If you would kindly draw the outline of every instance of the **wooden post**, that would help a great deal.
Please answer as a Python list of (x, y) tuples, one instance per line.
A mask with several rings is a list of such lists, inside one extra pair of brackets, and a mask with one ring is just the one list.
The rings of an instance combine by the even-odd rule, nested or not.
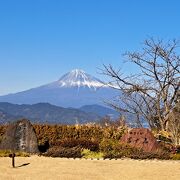
[(13, 153), (8, 156), (11, 158), (12, 158), (12, 167), (15, 168), (15, 155), (16, 157), (15, 153)]
[(15, 167), (15, 153), (13, 153), (12, 156), (12, 165), (14, 169)]

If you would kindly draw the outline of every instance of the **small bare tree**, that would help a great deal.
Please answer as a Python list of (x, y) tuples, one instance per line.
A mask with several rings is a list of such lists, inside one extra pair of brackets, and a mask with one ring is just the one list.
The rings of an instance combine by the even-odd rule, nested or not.
[(180, 88), (180, 57), (177, 53), (178, 41), (176, 40), (165, 42), (162, 40), (154, 40), (152, 37), (144, 42), (144, 45), (141, 52), (127, 52), (125, 55), (131, 63), (135, 64), (138, 70), (138, 73), (127, 76), (123, 75), (120, 71), (115, 69), (112, 65), (104, 65), (103, 74), (108, 76), (113, 80), (107, 84), (113, 88), (120, 90), (120, 94), (119, 98), (108, 103), (113, 107), (119, 110), (119, 111), (133, 114), (137, 117), (136, 119), (140, 126), (141, 125), (140, 118), (146, 119), (149, 124), (151, 128), (153, 128), (164, 131), (168, 130), (169, 115), (172, 111), (175, 105), (175, 100), (177, 99), (177, 95)]

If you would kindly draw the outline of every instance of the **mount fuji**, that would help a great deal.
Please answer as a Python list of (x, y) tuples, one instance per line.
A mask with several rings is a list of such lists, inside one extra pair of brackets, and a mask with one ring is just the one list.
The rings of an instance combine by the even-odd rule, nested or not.
[(104, 101), (111, 99), (119, 94), (118, 93), (117, 91), (107, 86), (100, 80), (84, 72), (83, 70), (75, 69), (64, 75), (58, 80), (54, 82), (35, 88), (20, 92), (3, 96), (0, 96), (0, 102), (7, 102), (17, 104), (29, 104), (44, 103), (48, 103), (59, 106), (64, 107), (69, 107), (78, 108), (85, 105), (91, 105), (93, 104), (104, 105)]

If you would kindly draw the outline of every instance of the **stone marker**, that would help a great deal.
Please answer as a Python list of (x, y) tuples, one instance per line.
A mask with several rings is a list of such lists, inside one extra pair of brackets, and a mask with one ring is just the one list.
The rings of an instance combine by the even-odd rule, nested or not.
[(147, 152), (152, 152), (156, 151), (159, 147), (158, 143), (152, 133), (149, 129), (141, 128), (135, 128), (131, 130), (126, 134), (122, 136), (121, 141), (122, 143), (126, 143), (132, 146), (133, 147), (139, 148), (142, 149)]
[(17, 121), (9, 125), (4, 135), (0, 145), (0, 149), (7, 150), (17, 151), (21, 151), (31, 153), (37, 153), (39, 152), (38, 147), (37, 138), (33, 127), (29, 120), (23, 119), (18, 121)]

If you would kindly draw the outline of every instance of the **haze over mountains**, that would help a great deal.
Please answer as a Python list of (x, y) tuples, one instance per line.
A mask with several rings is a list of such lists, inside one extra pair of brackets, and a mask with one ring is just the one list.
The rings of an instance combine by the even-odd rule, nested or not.
[(26, 118), (30, 119), (32, 122), (45, 123), (51, 123), (70, 124), (81, 123), (81, 124), (89, 122), (94, 122), (99, 121), (101, 117), (94, 113), (89, 113), (73, 108), (66, 108), (60, 107), (46, 103), (40, 103), (32, 105), (20, 105), (8, 103), (0, 103), (0, 120), (4, 122), (15, 120), (15, 119)]
[(68, 124), (74, 124), (78, 123), (82, 124), (90, 122), (96, 122), (100, 120), (105, 116), (108, 115), (112, 117), (117, 118), (119, 114), (113, 110), (102, 106), (97, 105), (93, 105), (83, 106), (82, 107), (78, 109), (74, 108), (65, 108), (49, 104), (50, 103), (40, 103), (32, 105), (28, 105), (26, 104), (20, 105), (3, 102), (0, 102), (0, 124), (2, 124), (23, 118), (27, 118), (33, 122), (39, 123)]
[(42, 86), (21, 92), (13, 94), (9, 94), (4, 96), (0, 96), (0, 102), (7, 102), (17, 104), (34, 104), (42, 102), (48, 103), (59, 106), (64, 107), (69, 107), (78, 108), (85, 105), (90, 105), (95, 104), (104, 105), (104, 101), (112, 98), (117, 95), (117, 92), (114, 90), (105, 85), (102, 81), (86, 73), (82, 70), (75, 69), (68, 73), (62, 76), (59, 80)]
[(68, 73), (64, 75), (57, 81), (35, 88), (18, 93), (10, 94), (4, 96), (0, 96), (0, 121), (3, 122), (11, 121), (14, 119), (23, 118), (27, 118), (35, 122), (45, 123), (46, 122), (50, 123), (73, 124), (79, 122), (79, 123), (96, 122), (100, 120), (104, 116), (108, 115), (116, 119), (119, 115), (117, 112), (109, 108), (105, 107), (104, 101), (112, 98), (117, 95), (117, 92), (107, 86), (100, 80), (86, 73), (82, 70), (75, 69)]

